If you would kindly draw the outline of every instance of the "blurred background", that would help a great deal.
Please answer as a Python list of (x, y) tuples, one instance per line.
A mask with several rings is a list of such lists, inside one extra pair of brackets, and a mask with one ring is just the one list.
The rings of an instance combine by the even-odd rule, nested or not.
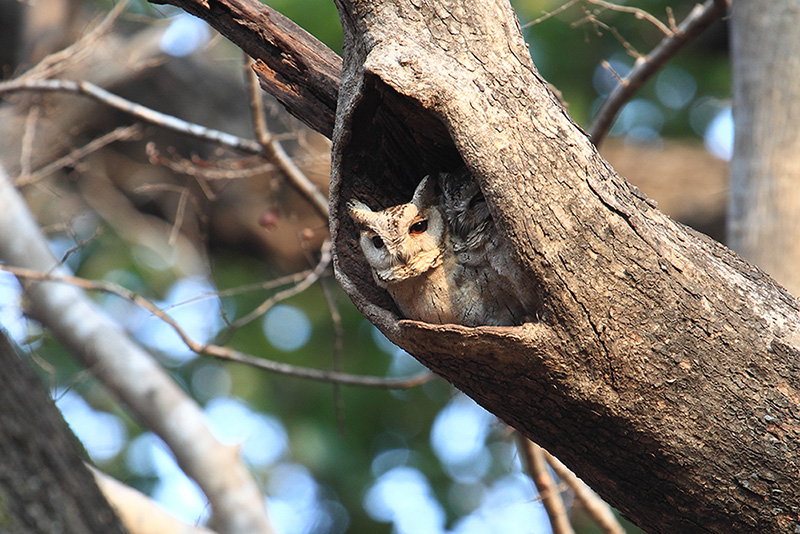
[[(248, 324), (228, 328), (280, 290), (292, 287), (318, 263), (328, 225), (270, 162), (148, 125), (80, 155), (72, 152), (135, 120), (127, 115), (74, 95), (31, 93), (4, 98), (0, 112), (0, 160), (23, 191), (57, 254), (79, 277), (115, 282), (157, 303), (198, 341), (224, 340), (228, 346), (272, 360), (368, 375), (406, 377), (423, 370), (419, 363), (391, 343), (356, 311), (328, 271), (321, 281), (275, 304)], [(96, 302), (153, 354), (200, 404), (220, 440), (238, 445), (263, 488), (275, 528), (286, 534), (334, 533), (462, 534), (551, 532), (547, 518), (522, 467), (511, 430), (439, 378), (405, 391), (343, 387), (282, 376), (193, 354), (162, 320), (114, 295), (95, 294)], [(733, 145), (726, 24), (717, 22), (673, 59), (622, 110), (600, 150), (615, 168), (657, 202), (663, 212), (723, 241), (727, 164)], [(179, 118), (250, 139), (254, 138), (243, 53), (200, 21), (171, 7), (132, 2), (109, 31), (54, 66), (56, 77), (90, 81), (128, 99)], [(159, 438), (138, 426), (90, 375), (35, 322), (24, 317), (21, 289), (15, 277), (0, 271), (0, 323), (35, 361), (40, 375), (92, 462), (108, 473), (147, 494), (190, 524), (207, 519), (208, 505), (196, 485), (183, 474)], [(551, 17), (542, 17), (566, 4), (561, 0), (513, 1), (538, 70), (560, 93), (575, 121), (587, 128), (599, 105), (640, 54), (647, 54), (664, 36), (654, 24), (628, 13), (576, 0)], [(87, 34), (112, 6), (93, 0), (0, 0), (0, 59), (3, 79), (10, 79)], [(308, 178), (326, 193), (329, 171), (329, 142), (288, 116), (264, 93), (268, 127)], [(331, 0), (271, 0), (270, 4), (340, 53), (342, 36), (337, 13)], [(683, 20), (695, 2), (643, 0), (623, 3), (646, 10), (664, 23)], [(578, 505), (570, 511), (577, 532), (599, 532)]]

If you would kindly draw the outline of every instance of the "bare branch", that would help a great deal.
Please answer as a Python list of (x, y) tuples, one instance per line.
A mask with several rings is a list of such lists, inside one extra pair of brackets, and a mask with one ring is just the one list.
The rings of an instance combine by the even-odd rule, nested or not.
[[(116, 109), (129, 114), (142, 121), (198, 139), (214, 143), (240, 151), (264, 156), (285, 174), (294, 188), (304, 196), (324, 219), (328, 218), (327, 199), (294, 163), (278, 141), (265, 130), (265, 123), (261, 128), (256, 121), (259, 142), (243, 139), (228, 133), (187, 122), (170, 115), (159, 112), (113, 94), (87, 81), (57, 80), (18, 79), (0, 83), (0, 94), (25, 91), (66, 92), (87, 96)], [(47, 172), (51, 172), (65, 161), (77, 159), (71, 154), (38, 172), (35, 177), (24, 177), (15, 185), (25, 185), (39, 179)], [(103, 137), (103, 141), (93, 142), (77, 154), (95, 150), (115, 139)], [(251, 73), (251, 94), (255, 86), (255, 75)]]
[(521, 434), (516, 433), (517, 441), (517, 447), (523, 459), (523, 464), (536, 487), (549, 518), (553, 534), (574, 534), (564, 503), (556, 484), (548, 471), (544, 450)]
[[(333, 348), (332, 358), (333, 370), (337, 372), (341, 371), (341, 363), (344, 346), (344, 329), (340, 312), (335, 300), (332, 286), (336, 283), (329, 278), (322, 278), (320, 282), (328, 307), (334, 329), (335, 337)], [(341, 393), (341, 389), (338, 384), (334, 384), (333, 392), (334, 404), (334, 409), (339, 429), (343, 429), (344, 421), (344, 414), (343, 399)]]
[[(254, 128), (257, 138), (261, 144), (266, 158), (278, 167), (289, 180), (293, 187), (305, 197), (311, 205), (315, 208), (326, 222), (328, 218), (328, 200), (297, 166), (288, 155), (279, 141), (269, 132), (263, 108), (263, 100), (256, 73), (252, 68), (247, 68), (248, 85)], [(249, 67), (253, 62), (247, 61)]]
[(63, 92), (84, 95), (113, 108), (128, 114), (144, 122), (148, 123), (201, 140), (218, 144), (225, 147), (247, 153), (256, 154), (261, 154), (263, 150), (260, 144), (254, 141), (244, 139), (228, 133), (187, 122), (170, 115), (159, 112), (113, 94), (98, 86), (86, 81), (79, 81), (56, 79), (17, 79), (4, 82), (0, 82), (0, 94), (27, 91), (52, 92)]
[(642, 9), (634, 7), (615, 4), (604, 0), (586, 0), (588, 3), (602, 7), (614, 11), (633, 14), (638, 20), (647, 20), (657, 27), (665, 36), (669, 37), (673, 35), (672, 30), (650, 13)]
[(264, 314), (275, 305), (304, 291), (312, 285), (319, 279), (330, 264), (332, 259), (331, 252), (331, 243), (330, 239), (326, 239), (323, 243), (321, 250), (321, 257), (318, 263), (310, 273), (295, 285), (273, 295), (252, 311), (233, 322), (230, 326), (231, 330), (239, 328), (251, 322)]
[(152, 534), (159, 533), (182, 534), (217, 534), (207, 528), (182, 522), (166, 511), (149, 497), (91, 466), (87, 466), (104, 496), (109, 502), (130, 534)]
[(582, 504), (584, 508), (604, 534), (625, 534), (625, 530), (619, 522), (609, 505), (604, 501), (586, 484), (581, 480), (559, 460), (547, 451), (544, 451), (547, 461), (553, 469), (556, 474), (572, 489), (576, 497)]
[(116, 21), (128, 6), (130, 0), (124, 0), (116, 4), (93, 29), (69, 46), (44, 58), (36, 65), (21, 75), (19, 80), (29, 80), (53, 77), (68, 70), (76, 63), (82, 60), (91, 53), (93, 48), (102, 37), (110, 31)]
[(33, 147), (38, 121), (42, 109), (38, 106), (32, 106), (29, 110), (26, 118), (20, 151), (20, 164), (21, 174), (26, 174), (30, 173)]
[[(196, 481), (208, 498), (221, 532), (228, 534), (265, 534), (273, 532), (266, 511), (263, 496), (249, 471), (240, 459), (238, 450), (221, 444), (210, 431), (200, 408), (150, 356), (112, 321), (98, 311), (88, 297), (77, 286), (49, 281), (33, 282), (25, 279), (26, 294), (30, 304), (30, 313), (45, 325), (61, 343), (126, 405), (142, 425), (159, 435), (171, 449), (184, 472)], [(59, 265), (20, 194), (11, 184), (6, 174), (0, 172), (0, 258), (8, 263), (43, 272), (52, 272), (52, 276), (68, 276), (67, 269)]]
[(205, 345), (196, 341), (190, 336), (163, 310), (147, 299), (136, 293), (111, 282), (89, 280), (73, 276), (46, 273), (36, 270), (0, 264), (0, 270), (10, 272), (22, 280), (35, 281), (46, 281), (67, 284), (87, 290), (113, 294), (130, 301), (147, 310), (170, 326), (189, 349), (196, 353), (210, 355), (220, 359), (238, 362), (282, 375), (347, 385), (391, 389), (408, 389), (429, 381), (434, 375), (427, 371), (410, 377), (398, 378), (391, 378), (357, 375), (313, 369), (269, 360), (235, 350), (230, 348), (212, 344)]
[(696, 6), (678, 27), (676, 31), (664, 38), (651, 52), (644, 60), (638, 61), (623, 81), (616, 86), (603, 103), (586, 132), (595, 145), (599, 145), (609, 130), (614, 119), (621, 108), (643, 85), (665, 63), (671, 58), (690, 40), (699, 34), (714, 21), (723, 16), (730, 4), (730, 0), (707, 0), (704, 4)]
[(547, 20), (552, 17), (557, 15), (571, 7), (577, 3), (582, 0), (570, 0), (563, 4), (556, 9), (550, 12), (546, 12), (541, 16), (534, 20), (529, 22), (522, 26), (522, 29), (527, 29), (538, 24)]
[[(214, 162), (215, 167), (210, 167), (172, 153), (168, 156), (161, 153), (154, 142), (148, 142), (145, 148), (150, 164), (163, 166), (177, 173), (208, 181), (227, 180), (239, 180), (253, 177), (276, 171), (277, 167), (273, 163), (268, 163), (245, 167), (241, 159), (237, 159), (235, 164), (228, 167), (221, 166), (219, 162)], [(213, 200), (215, 195), (206, 193), (208, 198)]]
[(85, 145), (72, 151), (68, 154), (34, 171), (27, 170), (23, 167), (19, 177), (14, 182), (15, 186), (20, 187), (32, 184), (67, 166), (75, 165), (78, 161), (90, 154), (116, 141), (124, 141), (137, 139), (142, 130), (140, 124), (135, 124), (127, 127), (119, 127), (112, 131), (91, 141)]

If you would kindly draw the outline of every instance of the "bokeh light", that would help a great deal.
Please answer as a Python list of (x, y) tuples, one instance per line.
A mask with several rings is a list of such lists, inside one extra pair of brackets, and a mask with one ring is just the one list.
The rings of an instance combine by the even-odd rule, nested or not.
[(81, 442), (92, 460), (98, 463), (103, 463), (112, 459), (120, 453), (128, 440), (127, 429), (119, 417), (110, 413), (94, 409), (79, 395), (73, 391), (56, 391), (56, 405), (73, 432)]
[(176, 57), (184, 57), (194, 52), (205, 45), (209, 40), (211, 35), (207, 24), (201, 20), (187, 13), (181, 13), (173, 18), (167, 29), (162, 35), (160, 42), (161, 49), (167, 54)]
[(295, 306), (284, 304), (279, 304), (270, 309), (265, 316), (263, 322), (264, 333), (269, 342), (276, 348), (282, 351), (289, 352), (297, 350), (304, 346), (310, 339), (312, 331), (311, 323), (304, 311)]

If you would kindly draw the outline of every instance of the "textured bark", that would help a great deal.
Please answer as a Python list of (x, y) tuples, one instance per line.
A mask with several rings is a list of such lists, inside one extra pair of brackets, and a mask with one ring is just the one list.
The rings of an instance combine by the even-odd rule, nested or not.
[(733, 3), (731, 41), (734, 77), (735, 148), (731, 166), (730, 197), (728, 223), (728, 244), (735, 250), (764, 269), (796, 295), (800, 295), (800, 199), (800, 129), (796, 128), (800, 120), (800, 34), (797, 29), (800, 24), (800, 5), (794, 0), (750, 0)]
[[(338, 277), (361, 311), (390, 338), (511, 425), (559, 457), (632, 520), (650, 532), (792, 532), (798, 525), (798, 441), (800, 406), (797, 373), (799, 303), (772, 280), (718, 244), (670, 220), (610, 168), (549, 92), (534, 68), (511, 8), (503, 1), (338, 0), (345, 29), (344, 65), (334, 142), (331, 208)], [(354, 196), (384, 205), (404, 201), (424, 173), (456, 167), (463, 160), (480, 182), (501, 234), (512, 243), (528, 287), (540, 292), (544, 303), (539, 322), (516, 328), (437, 326), (398, 319), (387, 296), (375, 286), (357, 246), (355, 229), (346, 216), (345, 203)]]
[(96, 485), (92, 476), (84, 464), (78, 443), (65, 424), (59, 412), (44, 390), (33, 372), (14, 351), (4, 334), (0, 331), (0, 440), (0, 532), (11, 534), (112, 534), (126, 532)]
[(179, 7), (204, 20), (232, 41), (256, 61), (254, 68), (264, 89), (272, 94), (294, 115), (314, 129), (330, 138), (332, 132), (341, 66), (341, 60), (338, 55), (283, 15), (258, 2), (242, 0), (158, 0), (152, 3), (167, 3)]

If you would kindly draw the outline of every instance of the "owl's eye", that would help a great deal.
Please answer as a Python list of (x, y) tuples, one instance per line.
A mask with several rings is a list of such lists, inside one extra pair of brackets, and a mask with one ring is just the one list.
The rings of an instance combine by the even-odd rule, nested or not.
[(428, 226), (428, 220), (422, 220), (417, 222), (410, 226), (409, 231), (410, 234), (420, 234), (426, 231)]
[(378, 236), (374, 236), (372, 239), (373, 246), (377, 249), (379, 249), (383, 248), (384, 244), (383, 240)]

